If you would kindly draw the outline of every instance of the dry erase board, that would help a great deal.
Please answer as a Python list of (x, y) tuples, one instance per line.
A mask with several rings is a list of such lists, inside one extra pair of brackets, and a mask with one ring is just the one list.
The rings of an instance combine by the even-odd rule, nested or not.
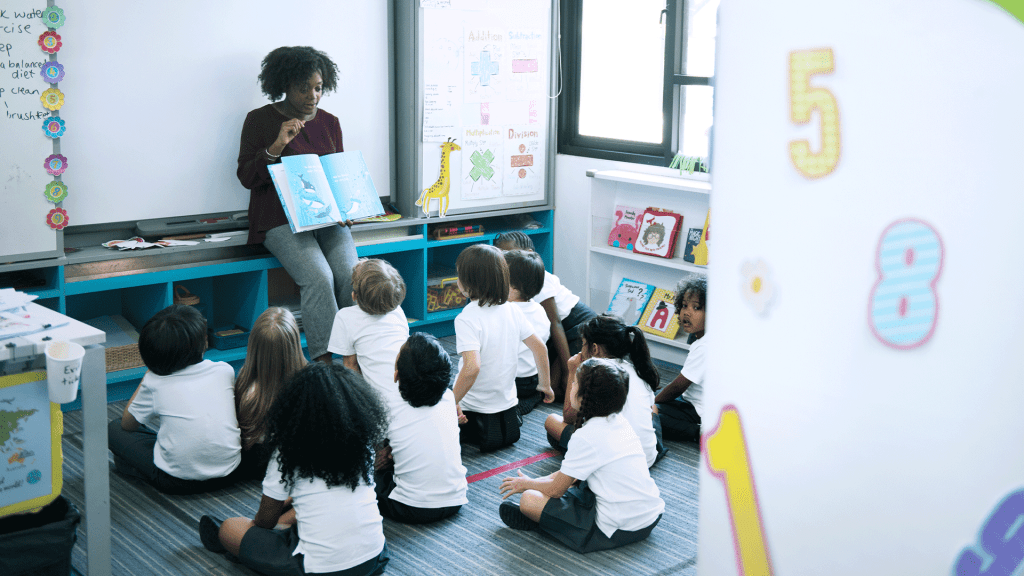
[(322, 97), (321, 108), (339, 117), (346, 150), (362, 150), (378, 192), (385, 197), (391, 192), (391, 155), (388, 2), (295, 0), (287, 3), (258, 0), (217, 2), (186, 0), (170, 3), (58, 0), (67, 15), (65, 45), (61, 53), (68, 77), (61, 85), (66, 97), (67, 133), (61, 144), (72, 168), (64, 177), (72, 191), (65, 203), (72, 225), (113, 222), (248, 209), (248, 194), (235, 177), (240, 132), (246, 113), (269, 102), (256, 84), (261, 60), (270, 50), (283, 45), (310, 45), (326, 52), (340, 66), (339, 90)]
[(713, 241), (708, 293), (708, 366), (703, 407), (698, 574), (707, 576), (762, 575), (1020, 575), (1024, 537), (1024, 422), (1020, 414), (1024, 401), (1024, 303), (1020, 289), (1024, 282), (1024, 175), (1020, 168), (1024, 139), (1024, 4), (978, 0), (872, 0), (858, 3), (781, 0), (773, 2), (721, 2), (716, 75), (712, 213)]

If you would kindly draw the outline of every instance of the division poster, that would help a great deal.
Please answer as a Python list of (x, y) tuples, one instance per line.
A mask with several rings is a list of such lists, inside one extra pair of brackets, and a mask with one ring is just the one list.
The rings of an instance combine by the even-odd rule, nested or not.
[(508, 196), (520, 196), (542, 193), (545, 185), (544, 140), (543, 132), (539, 126), (533, 125), (511, 126), (503, 130), (504, 142), (504, 161), (502, 167), (504, 174), (503, 195)]

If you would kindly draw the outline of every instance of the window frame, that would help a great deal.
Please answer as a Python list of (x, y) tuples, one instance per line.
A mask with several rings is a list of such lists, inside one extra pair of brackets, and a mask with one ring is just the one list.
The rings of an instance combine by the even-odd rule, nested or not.
[(558, 106), (558, 153), (593, 158), (669, 167), (679, 147), (679, 132), (680, 116), (684, 103), (682, 86), (714, 86), (713, 77), (693, 76), (680, 73), (686, 46), (685, 29), (685, 0), (667, 0), (662, 15), (666, 24), (665, 45), (665, 58), (662, 107), (663, 127), (661, 143), (650, 143), (590, 136), (579, 134), (579, 122), (583, 0), (559, 0), (561, 9), (560, 36), (562, 91)]

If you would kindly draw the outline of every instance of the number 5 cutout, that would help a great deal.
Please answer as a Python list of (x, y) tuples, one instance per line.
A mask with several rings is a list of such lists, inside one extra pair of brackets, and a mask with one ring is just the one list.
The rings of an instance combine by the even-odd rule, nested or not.
[(834, 70), (834, 60), (832, 48), (804, 51), (795, 51), (790, 53), (790, 116), (793, 123), (802, 124), (810, 122), (812, 109), (817, 108), (820, 115), (821, 149), (818, 153), (811, 153), (809, 142), (805, 139), (791, 141), (789, 146), (791, 158), (798, 171), (808, 178), (818, 178), (830, 174), (839, 161), (841, 146), (839, 113), (836, 98), (827, 88), (810, 87), (810, 77), (815, 74), (831, 74)]

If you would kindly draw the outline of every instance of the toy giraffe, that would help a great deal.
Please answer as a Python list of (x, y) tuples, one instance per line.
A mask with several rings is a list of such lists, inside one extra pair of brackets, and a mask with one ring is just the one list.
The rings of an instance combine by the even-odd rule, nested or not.
[(415, 204), (422, 207), (424, 214), (429, 217), (429, 209), (430, 201), (433, 197), (438, 199), (438, 213), (440, 217), (445, 217), (448, 207), (450, 186), (449, 163), (449, 156), (451, 151), (460, 151), (461, 147), (454, 143), (454, 139), (450, 138), (444, 143), (440, 145), (442, 151), (439, 176), (436, 182), (428, 188), (423, 190), (421, 195)]

